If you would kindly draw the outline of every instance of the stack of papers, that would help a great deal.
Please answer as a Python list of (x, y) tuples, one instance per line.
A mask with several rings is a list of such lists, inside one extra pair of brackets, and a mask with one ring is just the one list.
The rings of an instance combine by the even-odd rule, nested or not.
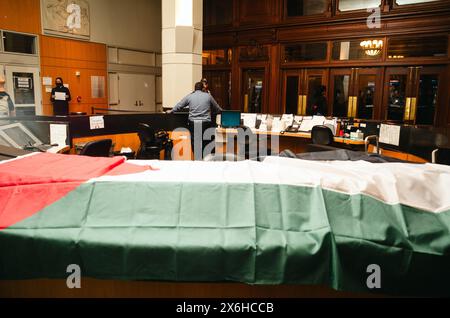
[(337, 128), (338, 124), (337, 123), (337, 118), (332, 118), (334, 119), (326, 119), (323, 124), (324, 125), (328, 127), (332, 130), (334, 136), (335, 135), (336, 137)]
[(64, 101), (66, 100), (66, 93), (62, 92), (56, 92), (55, 95), (55, 100)]
[(126, 147), (122, 147), (121, 150), (121, 154), (126, 154), (133, 153), (133, 150), (130, 148)]
[(256, 127), (257, 114), (242, 114), (241, 117), (242, 120), (243, 118), (243, 125), (252, 129), (255, 129)]
[(301, 123), (303, 120), (303, 116), (295, 116), (294, 120), (296, 124), (301, 124)]
[(380, 137), (379, 142), (382, 143), (397, 146), (399, 146), (400, 142), (400, 140), (401, 126), (393, 125), (388, 125), (382, 124), (380, 128)]
[(312, 130), (313, 126), (313, 117), (303, 117), (303, 119), (300, 126), (300, 131), (305, 132), (310, 132)]
[(272, 126), (272, 132), (278, 133), (284, 130), (282, 119), (280, 117), (276, 117), (273, 119)]

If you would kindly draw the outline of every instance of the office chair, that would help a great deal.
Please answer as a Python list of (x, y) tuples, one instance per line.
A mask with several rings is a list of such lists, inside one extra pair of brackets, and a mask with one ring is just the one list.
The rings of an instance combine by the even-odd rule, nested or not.
[(140, 140), (140, 145), (139, 149), (137, 153), (136, 159), (140, 159), (159, 160), (161, 151), (165, 149), (165, 160), (170, 160), (173, 146), (173, 141), (169, 137), (168, 133), (164, 131), (157, 132), (147, 124), (140, 123), (138, 126), (138, 133)]
[(102, 139), (104, 140), (93, 141), (86, 144), (83, 148), (80, 153), (80, 155), (84, 156), (97, 157), (109, 157), (110, 155), (112, 144), (112, 140), (110, 139)]
[(330, 146), (333, 144), (334, 140), (333, 132), (329, 127), (321, 125), (317, 125), (319, 126), (314, 126), (311, 132), (312, 144), (308, 145), (307, 148), (308, 152), (333, 151), (341, 148)]
[(409, 142), (408, 149), (406, 149), (407, 152), (427, 160), (434, 163), (438, 163), (438, 154), (440, 153), (441, 162), (445, 162), (445, 157), (446, 151), (445, 149), (448, 144), (448, 138), (444, 135), (435, 131), (422, 128), (411, 127), (409, 138)]
[(432, 163), (436, 164), (449, 165), (450, 165), (450, 148), (441, 148), (434, 150), (432, 153)]

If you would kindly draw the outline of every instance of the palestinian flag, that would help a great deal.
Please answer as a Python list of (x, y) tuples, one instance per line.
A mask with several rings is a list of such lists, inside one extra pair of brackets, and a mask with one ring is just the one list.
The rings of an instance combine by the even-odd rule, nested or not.
[(369, 292), (368, 279), (370, 265), (377, 265), (381, 272), (381, 288), (375, 292), (409, 295), (450, 295), (450, 167), (392, 163), (374, 164), (364, 162), (316, 162), (272, 157), (262, 163), (248, 161), (235, 163), (175, 162), (127, 162), (122, 158), (96, 158), (43, 154), (37, 154), (0, 163), (0, 280), (15, 280), (46, 278), (65, 279), (68, 265), (78, 264), (84, 277), (104, 279), (192, 282), (240, 282), (250, 284), (286, 284), (327, 285), (339, 290)]

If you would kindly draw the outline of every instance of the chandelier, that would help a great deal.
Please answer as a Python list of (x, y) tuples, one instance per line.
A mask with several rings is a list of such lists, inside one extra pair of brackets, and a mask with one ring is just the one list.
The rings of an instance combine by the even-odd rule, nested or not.
[(376, 56), (380, 54), (383, 47), (383, 41), (381, 40), (366, 40), (362, 42), (361, 41), (360, 45), (363, 49), (364, 50), (366, 55), (371, 56)]

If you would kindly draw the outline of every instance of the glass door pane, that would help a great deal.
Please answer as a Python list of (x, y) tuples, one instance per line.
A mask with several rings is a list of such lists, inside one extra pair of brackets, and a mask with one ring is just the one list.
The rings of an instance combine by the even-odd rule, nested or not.
[(438, 1), (440, 0), (396, 0), (396, 4), (399, 5), (404, 5), (417, 4), (431, 2)]
[(14, 99), (16, 106), (29, 106), (35, 104), (35, 87), (33, 77), (34, 73), (26, 73), (12, 72), (13, 80)]
[(41, 98), (39, 86), (39, 69), (30, 67), (7, 66), (5, 67), (6, 79), (6, 88), (15, 105), (16, 116), (41, 114), (42, 107), (41, 104)]
[(380, 6), (381, 4), (381, 0), (339, 0), (339, 11), (346, 11), (361, 10), (365, 10), (369, 8), (375, 8)]
[(285, 95), (286, 93), (285, 102), (285, 113), (288, 114), (297, 114), (298, 112), (298, 101), (300, 93), (299, 88), (299, 75), (290, 75), (286, 76), (286, 82)]
[(333, 82), (334, 86), (333, 93), (333, 102), (332, 100), (333, 108), (333, 117), (347, 117), (348, 111), (348, 106), (349, 100), (351, 75), (349, 74), (347, 75), (333, 75), (334, 78)]
[(252, 69), (248, 70), (244, 70), (243, 78), (244, 78), (243, 84), (244, 98), (244, 112), (255, 113), (261, 113), (263, 109), (264, 90), (264, 80), (265, 74), (264, 69)]
[(306, 16), (310, 15), (321, 14), (325, 12), (327, 8), (327, 0), (287, 0), (287, 16), (289, 17)]
[(230, 109), (231, 105), (231, 71), (205, 71), (202, 76), (208, 80), (208, 87), (212, 95), (220, 106), (226, 109)]
[(357, 99), (358, 103), (357, 112), (357, 117), (361, 119), (373, 119), (374, 113), (375, 102), (376, 86), (377, 76), (370, 74), (362, 74), (358, 76), (358, 80), (356, 84), (357, 86), (357, 94), (358, 92)]
[(407, 81), (408, 79), (406, 74), (390, 74), (389, 79), (388, 108), (387, 120), (403, 121), (405, 112), (407, 93)]
[(416, 124), (421, 125), (433, 125), (435, 120), (435, 113), (437, 105), (438, 96), (439, 80), (439, 76), (436, 74), (432, 74), (428, 75), (420, 75), (419, 90), (417, 112)]
[(307, 105), (308, 115), (321, 115), (326, 116), (328, 109), (328, 104), (325, 96), (326, 92), (326, 88), (323, 84), (323, 75), (308, 75), (307, 78)]

